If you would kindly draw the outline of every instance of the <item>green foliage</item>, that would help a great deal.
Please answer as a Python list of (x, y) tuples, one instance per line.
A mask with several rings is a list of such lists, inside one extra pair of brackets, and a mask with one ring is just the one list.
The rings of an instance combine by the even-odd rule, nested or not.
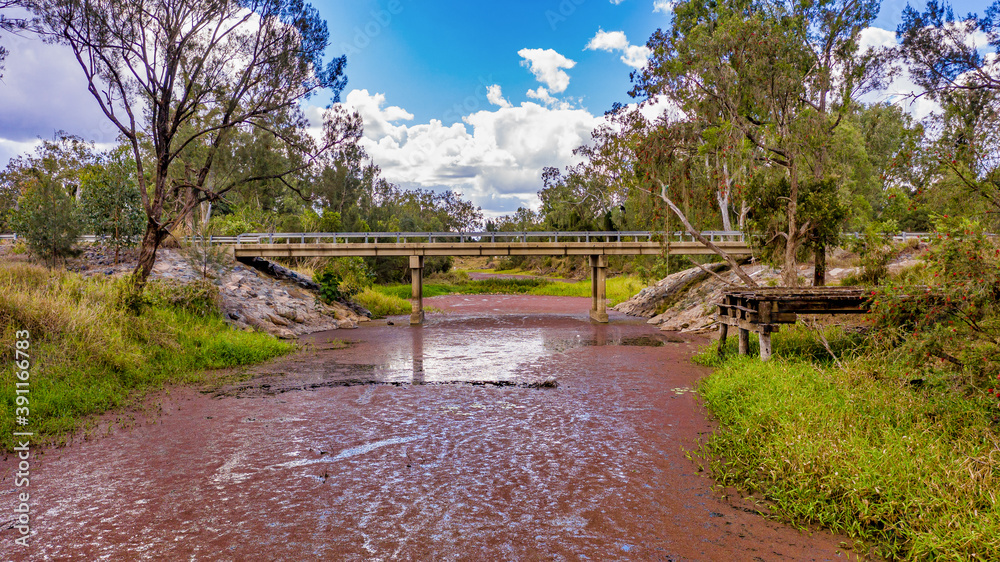
[[(782, 518), (804, 524), (818, 524), (868, 543), (859, 550), (890, 559), (927, 560), (985, 560), (1000, 557), (1000, 509), (994, 496), (999, 468), (994, 446), (999, 438), (990, 421), (995, 411), (983, 400), (950, 393), (929, 392), (900, 383), (901, 372), (894, 364), (862, 360), (849, 362), (845, 371), (819, 367), (808, 360), (796, 358), (763, 363), (757, 359), (730, 355), (702, 384), (701, 393), (723, 427), (709, 439), (703, 451), (710, 460), (712, 473), (722, 484), (740, 488), (767, 502), (768, 507)], [(783, 347), (782, 333), (774, 335), (776, 352)]]
[(926, 266), (921, 273), (927, 283), (926, 288), (919, 288), (887, 285), (873, 292), (871, 307), (877, 327), (884, 336), (888, 354), (909, 367), (914, 377), (938, 378), (942, 373), (949, 373), (964, 385), (1000, 387), (996, 379), (1000, 373), (1000, 249), (985, 236), (981, 225), (968, 219), (943, 217), (936, 222), (940, 234), (924, 257)]
[(19, 209), (14, 213), (12, 223), (14, 230), (25, 238), (32, 252), (54, 266), (57, 260), (79, 254), (76, 244), (82, 230), (82, 223), (79, 211), (74, 201), (52, 177), (38, 170), (34, 170), (33, 177), (19, 200)]
[[(291, 351), (294, 346), (267, 335), (233, 330), (220, 319), (210, 301), (218, 295), (205, 283), (188, 288), (168, 283), (150, 282), (147, 302), (139, 315), (132, 314), (119, 298), (132, 287), (127, 279), (85, 278), (75, 274), (48, 270), (33, 265), (11, 263), (0, 266), (0, 363), (12, 361), (16, 330), (30, 331), (32, 363), (32, 430), (44, 440), (67, 437), (104, 411), (134, 403), (150, 392), (172, 382), (206, 382), (210, 377), (203, 370), (258, 362)], [(0, 375), (0, 430), (4, 435), (0, 447), (10, 451), (14, 419), (14, 371), (6, 368)]]
[(349, 300), (372, 286), (375, 276), (363, 258), (358, 257), (334, 258), (321, 269), (315, 272), (313, 278), (316, 283), (320, 285), (320, 297), (327, 302), (332, 302)]
[[(481, 280), (470, 280), (457, 283), (425, 283), (423, 287), (424, 298), (452, 294), (530, 294), (534, 295), (590, 297), (590, 280), (573, 283), (555, 282), (537, 278), (523, 279), (488, 278)], [(646, 286), (636, 277), (622, 276), (606, 279), (606, 293), (609, 304), (613, 306), (630, 298)], [(412, 290), (410, 285), (397, 284), (375, 286), (374, 291), (402, 299), (410, 299)]]
[(120, 249), (132, 247), (137, 243), (145, 228), (145, 215), (142, 205), (141, 196), (134, 178), (134, 163), (125, 155), (123, 150), (119, 147), (103, 165), (92, 166), (81, 175), (81, 207), (85, 223), (92, 233), (99, 237), (103, 245), (114, 250), (117, 264)]
[(234, 236), (245, 233), (260, 232), (271, 232), (273, 228), (273, 222), (269, 213), (255, 200), (237, 206), (229, 213), (218, 213), (213, 216), (208, 231), (224, 236)]
[(396, 315), (410, 314), (412, 310), (412, 306), (410, 302), (397, 294), (389, 294), (383, 291), (381, 287), (368, 287), (353, 297), (353, 301), (367, 309), (372, 313), (374, 317), (382, 317)]
[(215, 284), (205, 279), (198, 280), (191, 282), (184, 282), (168, 280), (154, 280), (147, 283), (143, 295), (146, 305), (155, 308), (171, 308), (198, 317), (219, 317), (222, 299), (219, 289)]
[(888, 264), (895, 252), (893, 247), (891, 235), (898, 230), (894, 221), (868, 223), (861, 236), (850, 241), (849, 249), (858, 254), (861, 269), (857, 278), (843, 284), (851, 284), (878, 285), (888, 274)]

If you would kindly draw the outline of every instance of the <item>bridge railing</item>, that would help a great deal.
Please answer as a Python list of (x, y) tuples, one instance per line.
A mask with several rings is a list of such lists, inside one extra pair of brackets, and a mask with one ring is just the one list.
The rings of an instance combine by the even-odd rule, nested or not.
[[(235, 237), (238, 244), (277, 243), (447, 243), (578, 242), (604, 241), (609, 242), (655, 242), (663, 240), (667, 236), (664, 232), (641, 231), (545, 231), (485, 232), (379, 232), (357, 233), (245, 233)], [(713, 241), (742, 241), (745, 237), (740, 231), (704, 231), (703, 235)], [(670, 241), (695, 241), (689, 233), (679, 231), (669, 234)]]

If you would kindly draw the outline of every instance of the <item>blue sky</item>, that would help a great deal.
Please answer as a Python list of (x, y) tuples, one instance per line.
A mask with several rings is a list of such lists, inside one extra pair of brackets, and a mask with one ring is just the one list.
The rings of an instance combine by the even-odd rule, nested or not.
[[(488, 217), (515, 211), (520, 206), (537, 207), (543, 166), (569, 166), (577, 161), (571, 150), (585, 143), (614, 102), (629, 103), (630, 72), (644, 63), (644, 44), (654, 29), (670, 25), (670, 0), (508, 0), (503, 2), (390, 0), (320, 0), (313, 3), (329, 26), (331, 55), (348, 54), (348, 83), (342, 101), (363, 116), (366, 130), (362, 143), (385, 177), (403, 187), (459, 191), (483, 208)], [(28, 38), (2, 36), (0, 41), (11, 50), (0, 89), (0, 167), (12, 156), (31, 151), (39, 137), (51, 138), (56, 130), (62, 129), (108, 147), (118, 136), (87, 93), (80, 69), (67, 49)], [(894, 45), (894, 33), (907, 0), (884, 0), (879, 18), (862, 36), (869, 45)], [(963, 0), (951, 3), (958, 14), (985, 10), (985, 3)], [(315, 123), (329, 99), (317, 96), (305, 109)], [(934, 108), (924, 100), (909, 109), (919, 117)], [(903, 80), (893, 86), (904, 93), (913, 85)]]
[(624, 32), (630, 43), (642, 45), (656, 28), (670, 23), (668, 13), (653, 13), (652, 0), (625, 0), (617, 6), (606, 0), (510, 0), (502, 2), (387, 0), (355, 0), (351, 2), (316, 2), (317, 9), (326, 17), (332, 40), (330, 54), (348, 52), (349, 89), (365, 89), (386, 94), (390, 104), (403, 104), (420, 122), (435, 118), (450, 124), (460, 118), (453, 109), (472, 106), (469, 96), (478, 97), (484, 83), (500, 85), (510, 101), (516, 105), (528, 99), (524, 92), (539, 86), (517, 52), (525, 48), (552, 49), (577, 63), (571, 71), (572, 80), (564, 95), (577, 99), (591, 112), (602, 113), (615, 101), (628, 101), (629, 69), (614, 53), (583, 50), (599, 29)]

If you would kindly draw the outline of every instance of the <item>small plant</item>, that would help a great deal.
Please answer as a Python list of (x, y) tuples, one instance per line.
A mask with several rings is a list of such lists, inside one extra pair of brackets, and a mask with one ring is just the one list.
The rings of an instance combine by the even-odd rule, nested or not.
[(893, 249), (889, 235), (897, 229), (895, 221), (886, 221), (884, 222), (874, 222), (868, 225), (860, 237), (851, 242), (851, 250), (859, 254), (861, 270), (857, 276), (857, 282), (866, 285), (878, 285), (888, 274), (888, 264), (893, 255)]
[(215, 279), (223, 276), (233, 269), (235, 265), (230, 249), (225, 246), (212, 244), (212, 231), (207, 228), (202, 228), (190, 237), (189, 241), (181, 249), (181, 254), (193, 269), (201, 274), (203, 279)]
[(12, 226), (17, 233), (23, 235), (33, 254), (47, 261), (52, 268), (58, 260), (80, 254), (76, 247), (77, 240), (82, 230), (82, 222), (75, 202), (52, 177), (34, 168), (25, 192), (19, 200), (19, 210), (13, 213)]

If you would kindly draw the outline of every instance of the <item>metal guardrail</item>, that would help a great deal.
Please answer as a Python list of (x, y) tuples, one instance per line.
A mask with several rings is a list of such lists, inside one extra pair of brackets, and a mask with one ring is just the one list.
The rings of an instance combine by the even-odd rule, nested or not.
[[(664, 233), (648, 231), (567, 231), (473, 232), (378, 232), (356, 233), (246, 233), (235, 236), (236, 244), (277, 243), (345, 243), (464, 243), (545, 242), (638, 241), (658, 241), (664, 239)], [(713, 241), (742, 241), (744, 237), (743, 233), (738, 231), (706, 231), (701, 234)], [(670, 241), (696, 241), (689, 233), (681, 231), (670, 234)], [(221, 240), (220, 236), (213, 240)]]

